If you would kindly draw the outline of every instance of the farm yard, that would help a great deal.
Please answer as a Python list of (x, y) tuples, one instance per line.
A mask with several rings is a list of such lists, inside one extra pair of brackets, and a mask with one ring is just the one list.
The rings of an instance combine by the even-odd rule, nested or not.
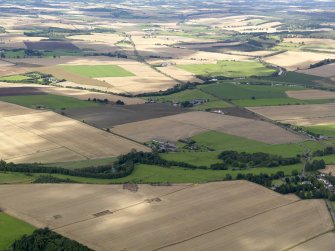
[[(254, 184), (243, 181), (234, 181), (195, 185), (152, 186), (146, 185), (137, 185), (133, 192), (131, 187), (119, 185), (110, 186), (94, 185), (30, 185), (2, 186), (0, 193), (1, 202), (0, 206), (18, 217), (39, 227), (48, 226), (63, 235), (87, 245), (97, 250), (107, 250), (112, 247), (119, 249), (146, 250), (163, 249), (183, 250), (196, 245), (200, 247), (203, 243), (212, 250), (228, 246), (232, 249), (255, 250), (281, 250), (295, 246), (319, 235), (327, 242), (332, 242), (332, 237), (325, 234), (333, 228), (330, 217), (324, 202), (315, 200), (307, 201), (301, 201), (294, 197), (280, 195)], [(276, 236), (275, 241), (261, 242), (269, 232)], [(125, 242), (123, 238), (130, 232), (142, 233)], [(247, 240), (260, 244), (251, 247), (243, 242)], [(39, 205), (39, 210), (34, 209), (33, 205)], [(71, 202), (71, 211), (66, 205)], [(180, 219), (188, 223), (182, 225)], [(305, 225), (299, 229), (298, 225)], [(198, 219), (195, 223), (194, 218)], [(143, 242), (144, 237), (147, 241)], [(207, 210), (198, 210), (202, 208)]]

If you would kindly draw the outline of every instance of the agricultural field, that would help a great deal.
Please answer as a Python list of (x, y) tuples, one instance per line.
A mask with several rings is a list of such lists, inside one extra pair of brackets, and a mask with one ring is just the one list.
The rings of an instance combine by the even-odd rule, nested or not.
[(335, 92), (324, 91), (320, 90), (302, 90), (300, 91), (286, 91), (286, 93), (289, 97), (302, 100), (316, 100), (331, 99), (335, 99)]
[(135, 76), (131, 72), (127, 71), (119, 66), (115, 65), (65, 65), (61, 67), (66, 71), (86, 77), (94, 78), (109, 77), (124, 77)]
[[(284, 157), (294, 157), (299, 154), (303, 154), (306, 148), (314, 151), (325, 148), (328, 143), (309, 140), (304, 142), (280, 144), (269, 144), (262, 142), (228, 134), (216, 131), (210, 131), (208, 132), (201, 133), (190, 138), (191, 140), (195, 141), (197, 145), (211, 149), (211, 151), (194, 151), (185, 149), (183, 143), (178, 150), (181, 152), (171, 153), (164, 153), (160, 155), (165, 159), (185, 162), (197, 165), (209, 166), (219, 162), (218, 156), (221, 152), (230, 150), (234, 151), (251, 153), (262, 152), (275, 155), (280, 155)], [(252, 169), (248, 169), (247, 171), (252, 171)], [(283, 167), (284, 171), (287, 167)], [(264, 172), (268, 173), (265, 169)], [(300, 170), (300, 167), (296, 168)]]
[(60, 2), (3, 0), (0, 7), (0, 250), (20, 251), (36, 244), (41, 251), (70, 250), (73, 245), (42, 238), (32, 243), (31, 239), (21, 239), (22, 247), (11, 246), (14, 241), (38, 228), (46, 227), (95, 251), (134, 250), (320, 251), (333, 251), (335, 243), (334, 226), (335, 200), (334, 184), (335, 148), (335, 33), (334, 5), (333, 1), (262, 1), (243, 0), (237, 1), (171, 0), (167, 1), (137, 0), (128, 1), (64, 0)]
[(303, 70), (304, 70), (308, 69), (310, 65), (321, 61), (329, 58), (334, 59), (335, 55), (327, 53), (305, 52), (292, 51), (288, 51), (272, 56), (266, 57), (265, 60), (268, 63), (280, 66), (290, 71)]
[(33, 226), (15, 218), (6, 214), (2, 212), (0, 212), (0, 249), (3, 250), (7, 248), (16, 240), (20, 238), (24, 235), (28, 235), (32, 233), (35, 229)]
[(335, 75), (335, 64), (330, 64), (326, 65), (310, 69), (298, 71), (301, 73), (302, 73), (315, 76), (326, 77), (334, 77)]
[[(52, 112), (34, 110), (2, 102), (0, 102), (1, 110), (0, 116), (1, 122), (1, 133), (3, 142), (0, 148), (0, 155), (3, 160), (17, 162), (42, 162), (51, 163), (90, 159), (117, 156), (122, 153), (128, 153), (131, 149), (148, 150), (143, 146), (114, 135), (96, 129), (82, 123), (65, 117)], [(95, 141), (92, 143), (93, 137)]]
[(275, 69), (268, 68), (258, 62), (248, 61), (219, 61), (215, 64), (207, 64), (185, 65), (177, 65), (178, 68), (188, 71), (196, 75), (201, 76), (206, 76), (210, 77), (223, 76), (231, 78), (245, 77), (256, 76), (269, 76), (276, 73)]
[(57, 95), (49, 94), (37, 94), (39, 95), (33, 94), (35, 95), (20, 95), (16, 96), (12, 95), (4, 96), (0, 96), (0, 101), (11, 103), (34, 109), (62, 110), (73, 108), (78, 108), (91, 107), (100, 106), (96, 103), (87, 101), (79, 100), (74, 98)]
[(138, 105), (131, 105), (127, 106), (121, 105), (108, 105), (92, 107), (87, 107), (68, 109), (65, 111), (66, 117), (67, 116), (80, 121), (84, 121), (86, 123), (99, 128), (111, 128), (118, 125), (162, 117), (174, 115), (181, 113), (187, 112), (189, 110), (166, 104), (140, 104)]
[[(247, 138), (264, 142), (271, 144), (277, 144), (302, 141), (304, 137), (289, 132), (268, 122), (218, 114), (205, 112), (190, 112), (182, 114), (137, 122), (125, 124), (112, 128), (112, 132), (121, 135), (125, 135), (134, 140), (141, 142), (147, 142), (156, 139), (161, 139), (173, 141), (190, 137), (203, 132), (215, 130), (234, 135), (242, 136)], [(272, 135), (282, 135), (279, 137), (272, 137)], [(263, 127), (262, 131), (258, 130)]]
[[(300, 201), (296, 198), (277, 194), (269, 190), (245, 181), (235, 181), (231, 182), (220, 182), (198, 185), (185, 185), (159, 186), (137, 185), (135, 191), (131, 186), (75, 185), (29, 185), (3, 186), (0, 192), (1, 206), (14, 213), (20, 218), (40, 227), (48, 225), (57, 232), (69, 238), (76, 240), (97, 250), (105, 250), (111, 248), (141, 250), (165, 249), (184, 250), (196, 245), (209, 245), (214, 249), (229, 245), (232, 249), (253, 250), (282, 250), (299, 244), (319, 235), (322, 235), (333, 228), (329, 214), (323, 201)], [(276, 242), (260, 242), (270, 230), (276, 237)], [(141, 227), (141, 234), (130, 240), (124, 241), (124, 237), (130, 232), (138, 232)], [(263, 244), (251, 247), (243, 243), (245, 239)], [(276, 228), (265, 225), (270, 221)], [(66, 191), (67, 196), (61, 196), (62, 191)], [(34, 209), (33, 205), (39, 205), (39, 210)], [(66, 206), (71, 201), (71, 210)], [(51, 198), (53, 203), (45, 203)], [(188, 223), (180, 225), (181, 220)], [(217, 239), (218, 235), (227, 237)], [(234, 229), (243, 229), (242, 233)], [(141, 226), (146, 221), (146, 228)], [(160, 223), (157, 229), (157, 218)], [(209, 244), (204, 238), (211, 240)], [(266, 228), (266, 233), (260, 230)], [(94, 194), (101, 194), (97, 198)], [(305, 225), (299, 229), (298, 225)], [(194, 218), (198, 219), (195, 223)], [(144, 237), (147, 241), (143, 242)], [(198, 210), (202, 208), (207, 210)]]
[(57, 50), (63, 50), (68, 51), (79, 50), (79, 48), (69, 42), (57, 41), (40, 41), (38, 42), (24, 42), (27, 48), (31, 50), (50, 50), (48, 51)]
[(259, 107), (255, 107), (247, 108), (251, 111), (271, 119), (283, 123), (287, 123), (302, 126), (327, 125), (335, 124), (335, 119), (334, 115), (335, 103), (330, 104), (308, 105), (303, 105), (295, 106), (297, 105), (285, 106), (281, 106)]

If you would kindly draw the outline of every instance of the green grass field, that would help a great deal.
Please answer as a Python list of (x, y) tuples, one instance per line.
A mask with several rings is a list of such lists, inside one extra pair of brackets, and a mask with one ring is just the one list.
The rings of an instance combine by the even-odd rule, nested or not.
[(0, 77), (0, 81), (26, 81), (31, 79), (30, 77), (22, 75), (13, 75), (9, 76), (6, 76)]
[(318, 134), (326, 136), (335, 137), (335, 124), (330, 124), (332, 125), (321, 125), (305, 127), (308, 131)]
[(69, 169), (74, 169), (92, 167), (96, 167), (98, 166), (111, 164), (118, 158), (114, 157), (110, 157), (112, 158), (95, 159), (91, 160), (87, 160), (70, 162), (57, 163), (45, 164), (42, 166), (53, 167), (57, 167)]
[(265, 67), (264, 65), (258, 62), (254, 61), (218, 61), (217, 64), (197, 64), (177, 65), (178, 68), (188, 71), (196, 75), (209, 76), (215, 77), (216, 76), (222, 76), (235, 78), (238, 77), (263, 76), (269, 76), (276, 72), (274, 69)]
[(248, 99), (234, 100), (233, 103), (239, 106), (245, 107), (260, 106), (267, 106), (286, 105), (296, 105), (317, 104), (324, 104), (334, 102), (334, 100), (330, 100), (326, 99), (322, 100), (300, 100), (292, 98), (286, 97), (288, 98), (272, 98), (252, 99)]
[(8, 215), (0, 212), (0, 250), (3, 250), (9, 247), (14, 241), (19, 239), (24, 235), (28, 235), (32, 234), (35, 229), (33, 226), (15, 218)]
[(23, 106), (30, 108), (35, 108), (42, 107), (46, 109), (57, 110), (65, 108), (65, 109), (70, 108), (76, 108), (87, 107), (98, 106), (99, 104), (93, 102), (85, 101), (69, 97), (57, 95), (48, 94), (42, 95), (35, 95), (13, 96), (8, 96), (0, 97), (0, 100), (3, 101)]
[(210, 132), (206, 132), (192, 137), (192, 139), (201, 145), (214, 149), (214, 151), (206, 152), (187, 152), (165, 153), (161, 155), (164, 159), (185, 162), (195, 165), (201, 166), (199, 165), (209, 166), (213, 164), (221, 162), (217, 157), (222, 151), (229, 150), (234, 150), (240, 152), (249, 152), (247, 153), (263, 152), (276, 155), (280, 155), (284, 157), (293, 157), (304, 152), (306, 148), (310, 149), (313, 151), (320, 149), (324, 149), (326, 146), (322, 141), (307, 141), (299, 143), (272, 145), (236, 136), (214, 131)]
[(98, 78), (101, 77), (123, 77), (134, 76), (134, 74), (116, 65), (65, 65), (61, 67), (66, 71), (77, 74), (84, 77)]

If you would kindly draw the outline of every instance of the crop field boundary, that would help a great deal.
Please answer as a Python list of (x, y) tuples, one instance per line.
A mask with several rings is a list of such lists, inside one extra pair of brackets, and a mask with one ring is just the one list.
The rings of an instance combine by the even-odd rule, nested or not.
[(288, 248), (283, 250), (284, 251), (288, 251), (300, 246), (301, 245), (317, 238), (322, 236), (326, 234), (334, 231), (334, 229), (332, 229), (327, 231), (326, 231), (314, 236), (299, 243)]

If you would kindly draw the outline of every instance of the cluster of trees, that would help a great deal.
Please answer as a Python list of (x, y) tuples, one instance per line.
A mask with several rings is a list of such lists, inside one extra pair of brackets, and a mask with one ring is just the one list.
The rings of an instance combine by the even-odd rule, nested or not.
[(326, 166), (326, 164), (324, 160), (323, 159), (321, 160), (314, 160), (311, 162), (307, 162), (305, 165), (305, 171), (316, 171), (322, 169), (324, 169)]
[(107, 165), (95, 167), (83, 168), (71, 170), (63, 168), (57, 167), (47, 167), (42, 165), (36, 164), (21, 164), (7, 163), (4, 161), (0, 161), (0, 171), (7, 172), (20, 172), (29, 174), (30, 173), (39, 173), (58, 174), (62, 174), (71, 176), (86, 177), (91, 178), (110, 179), (114, 179), (124, 177), (130, 175), (134, 169), (134, 164), (130, 161), (125, 162), (121, 163), (117, 161), (111, 165)]
[(64, 179), (55, 177), (50, 175), (42, 175), (40, 176), (36, 179), (35, 179), (33, 183), (78, 183), (68, 178)]
[(329, 64), (335, 63), (335, 59), (325, 59), (321, 61), (313, 64), (310, 64), (310, 68), (314, 68)]
[(325, 156), (333, 154), (335, 154), (335, 148), (331, 146), (329, 146), (322, 150), (318, 150), (314, 152), (313, 151), (313, 156)]
[(5, 250), (6, 251), (58, 251), (62, 250), (81, 251), (93, 251), (93, 250), (77, 242), (64, 237), (46, 228), (44, 229), (39, 229), (34, 231), (32, 235), (24, 235), (21, 239), (17, 240), (13, 243), (9, 249)]
[[(111, 102), (106, 98), (104, 99), (94, 98), (89, 98), (86, 100), (91, 101), (96, 103), (107, 104)], [(118, 100), (114, 103), (117, 105), (125, 105), (125, 104), (122, 100)]]
[(315, 177), (311, 176), (306, 179), (302, 177), (297, 176), (292, 179), (287, 178), (285, 179), (285, 183), (277, 187), (276, 187), (275, 191), (284, 194), (294, 193), (298, 196), (303, 199), (311, 199), (315, 198), (318, 199), (322, 198), (332, 200), (330, 201), (335, 201), (335, 193), (332, 192), (326, 188), (322, 182), (318, 181)]
[(236, 177), (236, 179), (241, 180), (247, 180), (251, 182), (256, 183), (263, 186), (270, 187), (271, 187), (272, 183), (272, 180), (278, 179), (284, 177), (284, 172), (280, 171), (276, 172), (278, 173), (272, 174), (261, 173), (257, 175), (250, 173), (246, 174), (238, 173)]
[(256, 167), (273, 167), (289, 165), (300, 163), (300, 159), (297, 157), (293, 157), (285, 158), (281, 156), (275, 155), (271, 155), (267, 153), (258, 152), (256, 153), (249, 153), (241, 152), (241, 153), (234, 151), (225, 151), (218, 155), (219, 159), (223, 160), (223, 165), (227, 167), (251, 168)]

